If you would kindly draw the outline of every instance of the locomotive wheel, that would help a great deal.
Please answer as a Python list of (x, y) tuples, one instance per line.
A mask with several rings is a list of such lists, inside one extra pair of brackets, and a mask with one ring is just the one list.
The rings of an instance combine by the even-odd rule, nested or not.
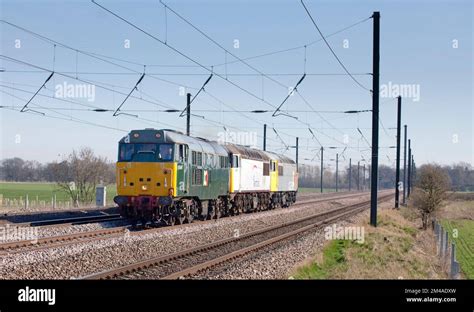
[(189, 223), (193, 223), (194, 219), (194, 216), (192, 214), (188, 214), (188, 216), (186, 218), (186, 222)]
[(168, 217), (168, 221), (167, 222), (169, 226), (174, 226), (176, 224), (176, 220), (177, 218), (170, 214)]
[(224, 211), (222, 212), (222, 216), (225, 217), (230, 216), (230, 211), (229, 204), (226, 202), (224, 205)]
[(175, 225), (178, 218), (178, 216), (177, 215), (179, 210), (173, 205), (171, 205), (166, 208), (167, 212), (168, 213), (165, 213), (163, 218), (167, 225), (171, 226)]
[(222, 214), (221, 209), (220, 207), (216, 207), (215, 215), (215, 219), (217, 219), (221, 218)]
[(219, 200), (215, 200), (217, 201), (212, 201), (212, 205), (210, 202), (209, 207), (207, 219), (210, 220), (217, 219), (218, 215), (218, 212)]
[(217, 206), (214, 206), (212, 210), (209, 214), (208, 220), (209, 219), (219, 219), (221, 215), (220, 210)]
[(177, 223), (180, 225), (184, 224), (184, 223), (186, 219), (183, 213), (182, 215), (181, 212), (176, 218)]
[(175, 208), (173, 212), (174, 217), (175, 215), (176, 223), (180, 225), (184, 224), (184, 223), (186, 219), (185, 215), (183, 212), (183, 203), (181, 202), (177, 202)]
[(195, 201), (193, 200), (191, 205), (188, 206), (188, 212), (186, 216), (187, 223), (192, 223), (197, 216), (197, 206)]

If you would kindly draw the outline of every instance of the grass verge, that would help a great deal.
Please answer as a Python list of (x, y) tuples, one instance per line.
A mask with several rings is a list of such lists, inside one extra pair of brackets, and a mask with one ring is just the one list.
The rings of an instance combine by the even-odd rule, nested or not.
[(319, 258), (312, 259), (305, 264), (296, 268), (291, 276), (296, 279), (416, 279), (447, 278), (440, 268), (436, 256), (433, 252), (433, 239), (430, 231), (419, 230), (416, 223), (405, 219), (398, 211), (387, 209), (379, 211), (378, 225), (375, 229), (364, 223), (358, 225), (364, 227), (364, 243), (352, 240), (333, 240), (326, 243)]

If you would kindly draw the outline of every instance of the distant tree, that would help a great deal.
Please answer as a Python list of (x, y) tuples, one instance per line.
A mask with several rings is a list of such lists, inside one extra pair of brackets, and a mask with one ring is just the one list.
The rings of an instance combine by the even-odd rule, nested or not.
[(114, 163), (108, 163), (107, 166), (107, 170), (103, 178), (104, 183), (107, 184), (112, 184), (116, 183), (116, 164)]
[(49, 163), (48, 163), (43, 166), (41, 172), (41, 177), (43, 181), (51, 182), (55, 182), (56, 181), (55, 176), (55, 171), (57, 163), (53, 162)]
[(334, 173), (329, 169), (324, 168), (323, 175), (323, 188), (335, 188), (335, 173)]
[[(347, 160), (344, 162), (340, 159), (338, 171), (338, 185), (340, 190), (349, 188), (349, 175), (351, 178), (351, 190), (357, 190), (357, 179), (359, 176), (359, 184), (361, 191), (363, 188), (367, 189), (370, 185), (370, 165), (365, 165), (365, 172), (366, 176), (364, 178), (363, 163), (360, 164), (359, 175), (357, 171), (357, 162), (352, 162), (351, 171), (347, 165)], [(319, 166), (314, 166), (303, 164), (299, 165), (299, 187), (305, 187), (320, 188), (320, 176), (321, 172)], [(381, 189), (392, 188), (395, 186), (395, 169), (385, 165), (379, 165), (379, 186)], [(335, 164), (331, 163), (324, 169), (323, 182), (325, 188), (335, 188), (336, 177), (335, 168)], [(349, 174), (350, 170), (353, 174)]]
[(445, 166), (443, 167), (447, 172), (452, 182), (452, 186), (453, 190), (458, 191), (474, 191), (474, 171), (471, 164), (464, 162), (460, 162), (449, 166)]
[(42, 179), (41, 173), (43, 165), (39, 163), (40, 162), (33, 160), (35, 161), (25, 161), (22, 170), (22, 174), (20, 178), (21, 181), (41, 181)]
[(314, 188), (319, 186), (319, 168), (312, 166), (304, 164), (299, 165), (299, 174), (298, 172), (299, 181), (298, 183), (299, 187), (305, 187)]
[(22, 159), (17, 157), (14, 158), (4, 159), (1, 164), (2, 180), (9, 181), (21, 181), (23, 177), (23, 167), (25, 163), (26, 162)]
[[(347, 187), (349, 187), (349, 176), (350, 178), (351, 190), (357, 190), (357, 179), (358, 175), (357, 170), (357, 162), (352, 162), (352, 166), (347, 168), (347, 171), (345, 175), (347, 176), (347, 183), (346, 181)], [(363, 175), (361, 174), (360, 174), (359, 178)]]
[(394, 188), (395, 186), (395, 178), (396, 180), (395, 173), (395, 169), (385, 165), (379, 165), (378, 176), (379, 174), (379, 187), (383, 189), (390, 188)]
[(430, 218), (446, 197), (447, 192), (450, 188), (450, 179), (446, 171), (438, 165), (434, 164), (428, 164), (422, 166), (419, 168), (412, 195), (412, 200), (415, 207), (418, 211), (422, 221), (423, 229), (427, 229), (428, 223)]
[(0, 179), (7, 181), (39, 181), (42, 179), (41, 174), (42, 166), (39, 162), (35, 161), (26, 161), (20, 158), (16, 157), (14, 158), (4, 159), (0, 165)]
[(69, 156), (67, 160), (55, 164), (54, 169), (54, 174), (58, 187), (68, 193), (73, 201), (75, 207), (79, 206), (79, 203), (91, 203), (94, 199), (95, 189), (97, 184), (107, 176), (108, 170), (108, 164), (106, 159), (95, 155), (91, 148), (83, 148), (78, 151), (73, 151)]

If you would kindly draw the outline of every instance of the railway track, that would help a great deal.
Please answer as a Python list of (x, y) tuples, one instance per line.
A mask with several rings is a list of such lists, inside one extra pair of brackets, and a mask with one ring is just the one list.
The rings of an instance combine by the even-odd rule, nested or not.
[[(210, 268), (216, 265), (242, 256), (278, 242), (290, 238), (307, 231), (321, 226), (356, 214), (366, 209), (371, 202), (368, 200), (299, 219), (274, 226), (268, 227), (241, 235), (224, 239), (167, 255), (152, 258), (110, 270), (82, 277), (82, 279), (145, 279), (149, 278), (156, 279), (175, 279), (191, 275)], [(379, 201), (389, 200), (394, 195), (390, 194), (379, 197)]]
[[(54, 226), (52, 227), (61, 226), (76, 225), (109, 221), (118, 221), (123, 220), (118, 213), (110, 213), (102, 212), (102, 214), (97, 215), (85, 216), (69, 217), (53, 218), (23, 222), (4, 222), (5, 224), (9, 224), (17, 226), (32, 226), (39, 227)], [(341, 199), (358, 195), (362, 195), (362, 193), (344, 192), (339, 192), (336, 197), (334, 193), (317, 194), (317, 199), (307, 201), (304, 199), (314, 197), (314, 194), (306, 193), (298, 198), (305, 201), (300, 203), (315, 203), (327, 201), (330, 198)], [(71, 212), (77, 213), (86, 211), (86, 208), (79, 211), (67, 210), (57, 211), (54, 213)], [(21, 214), (13, 214), (9, 217), (16, 215), (17, 216), (21, 216)]]
[(96, 240), (113, 237), (117, 237), (125, 234), (126, 227), (119, 227), (93, 231), (82, 232), (56, 236), (41, 238), (34, 240), (25, 240), (8, 242), (0, 244), (0, 254), (23, 252), (33, 250), (38, 250), (69, 245), (76, 243)]
[(59, 222), (66, 222), (74, 221), (74, 218), (91, 217), (89, 218), (107, 215), (117, 215), (118, 211), (118, 207), (109, 207), (107, 208), (91, 208), (87, 209), (79, 208), (64, 210), (48, 211), (26, 212), (5, 213), (0, 215), (0, 225), (5, 224), (14, 224), (20, 226), (46, 226), (42, 224), (52, 223), (51, 224), (55, 223), (59, 226)]
[[(47, 214), (71, 213), (84, 212), (92, 212), (101, 211), (109, 209), (114, 208), (114, 206), (99, 208), (101, 207), (92, 206), (94, 207), (67, 208), (55, 208), (57, 209), (50, 208), (43, 210), (35, 210), (26, 212), (26, 214), (34, 215)], [(7, 211), (2, 213), (0, 217), (7, 217), (20, 216), (25, 215), (25, 211), (21, 211), (15, 210), (13, 211)]]
[(103, 215), (85, 216), (54, 219), (34, 221), (32, 222), (28, 222), (29, 226), (39, 226), (60, 225), (77, 225), (81, 224), (101, 222), (110, 221), (117, 221), (122, 219), (120, 214), (105, 214)]
[[(24, 240), (8, 242), (0, 244), (0, 255), (8, 253), (19, 253), (34, 250), (38, 250), (56, 247), (60, 247), (80, 243), (123, 236), (126, 232), (130, 235), (143, 235), (172, 228), (174, 227), (167, 227), (153, 228), (135, 232), (128, 232), (128, 226), (120, 226), (112, 228), (90, 231), (40, 238), (36, 240)], [(351, 193), (340, 196), (331, 196), (298, 202), (295, 203), (290, 209), (295, 207), (326, 202), (333, 200), (338, 200), (351, 198), (360, 196), (365, 194), (357, 193)], [(62, 223), (60, 224), (53, 224), (53, 226), (71, 224), (73, 223)], [(215, 220), (208, 220), (207, 221), (203, 221), (200, 223), (215, 222)], [(181, 227), (184, 225), (176, 225)]]
[(311, 204), (325, 202), (332, 200), (337, 200), (351, 198), (365, 195), (369, 195), (369, 193), (357, 193), (345, 192), (344, 194), (335, 196), (324, 196), (318, 197), (314, 199), (311, 199), (300, 202), (297, 201), (296, 203), (291, 206), (293, 207), (299, 204)]
[(79, 225), (83, 224), (103, 222), (125, 220), (117, 213), (102, 213), (100, 214), (87, 216), (67, 217), (53, 218), (22, 222), (6, 222), (2, 219), (0, 225), (7, 225), (21, 227), (44, 227), (42, 228), (51, 227), (58, 227), (74, 225)]

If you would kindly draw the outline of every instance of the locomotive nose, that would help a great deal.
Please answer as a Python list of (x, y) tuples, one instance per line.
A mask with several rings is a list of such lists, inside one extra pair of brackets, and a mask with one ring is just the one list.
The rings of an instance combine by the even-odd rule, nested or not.
[(117, 162), (117, 187), (119, 195), (126, 196), (170, 196), (169, 191), (170, 187), (176, 190), (176, 177), (177, 166), (175, 162), (145, 162), (125, 163)]

